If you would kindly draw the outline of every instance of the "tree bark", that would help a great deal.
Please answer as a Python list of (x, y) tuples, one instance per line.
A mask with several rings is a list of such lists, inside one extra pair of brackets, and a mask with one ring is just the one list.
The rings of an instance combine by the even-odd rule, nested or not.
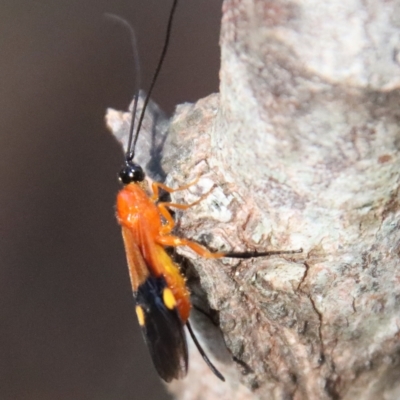
[[(190, 356), (189, 378), (169, 386), (178, 399), (375, 399), (396, 400), (400, 398), (400, 81), (400, 1), (306, 1), (224, 0), (221, 38), (220, 92), (192, 104), (178, 106), (164, 144), (160, 168), (147, 171), (158, 178), (168, 171), (167, 184), (179, 187), (201, 174), (201, 179), (194, 189), (173, 194), (173, 202), (190, 203), (209, 190), (210, 194), (198, 205), (178, 216), (176, 234), (195, 240), (217, 250), (257, 250), (304, 249), (303, 254), (244, 260), (205, 260), (182, 248), (177, 251), (191, 260), (221, 333), (203, 316), (198, 331), (210, 339), (211, 356), (227, 379), (227, 383), (217, 382), (194, 350)], [(115, 113), (108, 125), (116, 125)]]

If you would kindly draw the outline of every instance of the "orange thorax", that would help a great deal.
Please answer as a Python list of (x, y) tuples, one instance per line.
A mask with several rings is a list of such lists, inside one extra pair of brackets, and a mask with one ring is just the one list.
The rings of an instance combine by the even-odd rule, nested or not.
[[(129, 230), (129, 240), (134, 241), (134, 245), (138, 247), (141, 255), (150, 273), (157, 277), (163, 275), (177, 302), (177, 307), (183, 323), (187, 321), (190, 311), (190, 295), (186, 285), (185, 280), (181, 274), (178, 267), (166, 252), (163, 246), (159, 244), (157, 238), (160, 237), (160, 231), (162, 227), (162, 217), (156, 205), (149, 197), (141, 186), (135, 183), (127, 184), (118, 194), (117, 199), (117, 218), (119, 223), (123, 229)], [(128, 254), (128, 249), (131, 244), (126, 242), (126, 235), (124, 235), (125, 244), (133, 287), (135, 291), (138, 285), (142, 283), (146, 278), (143, 272), (137, 271), (140, 264), (137, 260), (132, 263)]]

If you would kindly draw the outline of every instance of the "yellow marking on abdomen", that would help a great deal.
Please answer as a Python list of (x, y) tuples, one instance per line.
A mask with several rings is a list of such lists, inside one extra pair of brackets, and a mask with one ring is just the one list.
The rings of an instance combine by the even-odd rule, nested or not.
[(176, 306), (176, 300), (172, 292), (169, 288), (164, 288), (163, 293), (163, 300), (164, 304), (167, 308), (171, 310), (175, 308)]
[(145, 324), (145, 315), (142, 307), (138, 305), (136, 307), (136, 312), (139, 324), (142, 328)]

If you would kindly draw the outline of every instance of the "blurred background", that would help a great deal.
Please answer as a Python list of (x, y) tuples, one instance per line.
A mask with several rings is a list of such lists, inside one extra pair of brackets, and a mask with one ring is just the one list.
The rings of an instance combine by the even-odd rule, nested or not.
[[(105, 11), (118, 14), (132, 23), (137, 33), (143, 73), (143, 88), (147, 90), (162, 46), (171, 0), (3, 0), (0, 5), (0, 224), (0, 400), (161, 399), (169, 398), (153, 368), (137, 324), (120, 232), (114, 217), (115, 195), (119, 188), (116, 177), (122, 161), (121, 149), (105, 128), (104, 115), (106, 107), (126, 109), (134, 92), (134, 67), (128, 35), (121, 27), (104, 19)], [(176, 104), (187, 101), (192, 102), (218, 90), (219, 49), (218, 45), (222, 0), (182, 0), (178, 6), (170, 50), (152, 98), (166, 111), (172, 113)]]

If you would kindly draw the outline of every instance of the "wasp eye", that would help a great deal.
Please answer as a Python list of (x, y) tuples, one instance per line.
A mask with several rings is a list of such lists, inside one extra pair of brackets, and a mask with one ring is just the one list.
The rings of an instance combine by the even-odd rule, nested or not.
[(132, 162), (129, 161), (124, 165), (119, 174), (119, 180), (125, 185), (126, 185), (133, 182), (141, 182), (144, 180), (145, 176), (144, 172), (141, 166)]

